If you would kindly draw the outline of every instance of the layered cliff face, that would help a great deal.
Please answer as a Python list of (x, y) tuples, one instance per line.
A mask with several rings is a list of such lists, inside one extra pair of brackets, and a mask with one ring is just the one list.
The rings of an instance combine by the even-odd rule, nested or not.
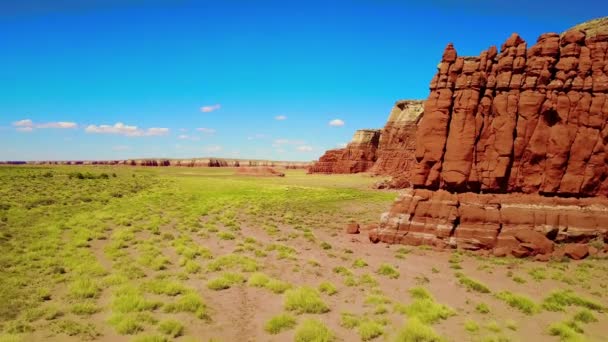
[(329, 150), (315, 163), (308, 169), (308, 173), (355, 173), (368, 171), (374, 164), (376, 160), (376, 153), (378, 148), (380, 136), (380, 130), (373, 130), (365, 129), (356, 131), (350, 143), (345, 148), (339, 149)]
[(606, 195), (608, 191), (605, 145), (608, 140), (606, 124), (608, 117), (608, 66), (607, 62), (608, 36), (602, 35), (587, 38), (583, 32), (574, 30), (562, 35), (551, 33), (540, 36), (536, 44), (528, 49), (526, 43), (515, 33), (501, 46), (500, 54), (493, 46), (478, 57), (460, 58), (451, 44), (446, 48), (437, 74), (431, 82), (431, 93), (425, 107), (425, 120), (420, 124), (415, 155), (419, 162), (414, 169), (411, 181), (417, 187), (455, 191), (514, 192), (587, 196)]
[(396, 176), (403, 177), (408, 174), (413, 165), (414, 159), (416, 127), (422, 116), (423, 110), (423, 100), (403, 100), (397, 102), (391, 111), (385, 127), (381, 130), (360, 130), (356, 132), (352, 140), (346, 148), (329, 150), (313, 165), (309, 169), (309, 173), (354, 173), (370, 171), (375, 174)]
[(409, 177), (409, 172), (412, 168), (415, 162), (414, 155), (416, 145), (415, 140), (417, 126), (423, 114), (423, 101), (417, 100), (406, 100), (402, 101), (398, 101), (392, 109), (386, 124), (382, 130), (380, 136), (376, 162), (371, 170), (374, 174), (398, 176), (403, 177)]
[[(585, 243), (595, 239), (608, 240), (608, 153), (608, 30), (593, 25), (594, 30), (584, 31), (573, 29), (561, 34), (542, 34), (531, 48), (515, 33), (498, 50), (493, 46), (476, 57), (459, 57), (450, 43), (445, 50), (437, 73), (431, 82), (431, 92), (424, 106), (424, 118), (417, 127), (414, 164), (409, 179), (414, 188), (406, 190), (383, 217), (379, 228), (370, 232), (370, 239), (375, 242), (433, 245), (442, 248), (493, 249), (496, 255), (512, 254), (516, 256), (540, 255), (542, 260), (552, 253), (565, 254), (559, 247), (562, 243)], [(572, 257), (584, 257), (586, 253), (578, 253)], [(588, 247), (576, 245), (584, 251)]]

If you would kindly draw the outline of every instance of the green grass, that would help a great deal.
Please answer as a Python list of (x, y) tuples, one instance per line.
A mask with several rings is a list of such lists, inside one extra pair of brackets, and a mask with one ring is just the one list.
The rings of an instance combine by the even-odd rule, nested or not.
[(337, 289), (331, 282), (325, 281), (320, 284), (318, 288), (321, 293), (324, 293), (331, 296), (332, 295), (336, 294), (338, 292)]
[(468, 277), (463, 274), (464, 273), (457, 272), (456, 275), (460, 284), (466, 287), (468, 290), (477, 292), (482, 293), (489, 293), (491, 292), (489, 288), (484, 284), (474, 279)]
[(207, 318), (207, 309), (205, 304), (202, 299), (198, 294), (191, 292), (179, 297), (177, 300), (164, 306), (164, 311), (169, 313), (186, 312), (193, 313), (199, 318)]
[(251, 275), (247, 281), (247, 283), (249, 286), (265, 288), (277, 294), (281, 294), (290, 288), (291, 288), (291, 284), (285, 282), (278, 279), (272, 278), (260, 272), (256, 272)]
[(264, 330), (271, 334), (277, 334), (283, 331), (291, 329), (295, 327), (296, 323), (296, 319), (292, 316), (288, 314), (281, 314), (276, 316), (275, 316), (265, 323)]
[(334, 334), (320, 321), (316, 319), (307, 319), (300, 323), (296, 329), (294, 341), (296, 342), (330, 342), (335, 340)]
[(162, 302), (146, 299), (138, 289), (129, 286), (125, 286), (116, 291), (112, 303), (112, 309), (117, 312), (122, 313), (149, 311), (154, 310), (162, 306)]
[(444, 320), (455, 314), (454, 310), (445, 305), (437, 303), (431, 294), (425, 289), (421, 287), (414, 287), (409, 291), (412, 298), (414, 299), (412, 303), (408, 305), (399, 304), (395, 306), (395, 311), (406, 314), (410, 318), (416, 318), (421, 322), (427, 324), (432, 324), (442, 320)]
[(98, 297), (101, 292), (100, 286), (94, 281), (90, 279), (86, 278), (80, 278), (69, 285), (69, 293), (73, 298), (78, 299), (85, 299), (94, 298)]
[(540, 308), (533, 300), (526, 296), (512, 293), (508, 291), (503, 291), (496, 294), (497, 298), (502, 300), (506, 302), (510, 306), (517, 309), (526, 314), (530, 315), (538, 312)]
[(231, 287), (235, 285), (245, 283), (245, 278), (240, 274), (227, 272), (222, 274), (222, 275), (207, 282), (207, 288), (218, 291), (219, 290), (229, 289)]
[(467, 319), (464, 324), (464, 327), (466, 331), (471, 332), (471, 333), (476, 332), (479, 330), (479, 326), (478, 323), (470, 319)]
[(388, 264), (383, 264), (381, 265), (380, 265), (376, 272), (377, 274), (385, 276), (392, 279), (398, 279), (400, 275), (400, 273), (392, 266)]
[(374, 321), (369, 320), (365, 320), (358, 325), (357, 331), (362, 341), (368, 341), (380, 336), (384, 333), (384, 327), (380, 324)]
[(596, 301), (580, 296), (575, 293), (571, 290), (560, 290), (558, 291), (554, 291), (547, 297), (543, 300), (542, 305), (543, 308), (549, 311), (564, 311), (568, 307), (572, 305), (582, 307), (599, 312), (603, 312), (606, 308), (601, 304)]
[(341, 321), (340, 325), (346, 328), (351, 329), (356, 327), (360, 325), (362, 319), (354, 314), (347, 312), (342, 312), (340, 316), (341, 317)]
[(355, 268), (363, 268), (367, 266), (368, 266), (367, 262), (366, 262), (362, 259), (356, 259), (353, 263), (352, 267)]
[(587, 340), (580, 334), (570, 325), (564, 322), (560, 322), (558, 323), (554, 323), (549, 326), (548, 332), (550, 335), (559, 337), (560, 341), (567, 342), (582, 342)]
[(489, 306), (485, 303), (478, 303), (480, 304), (476, 305), (475, 309), (478, 313), (485, 314), (489, 313), (490, 311), (490, 310)]
[(329, 307), (327, 305), (321, 298), (318, 292), (314, 288), (306, 287), (298, 287), (300, 288), (291, 289), (286, 291), (284, 304), (285, 310), (294, 311), (298, 313), (324, 313), (329, 311)]
[(155, 294), (160, 295), (175, 296), (186, 293), (188, 289), (181, 283), (176, 281), (172, 281), (167, 279), (154, 279), (143, 284), (142, 287), (145, 291)]
[(76, 315), (86, 316), (94, 314), (100, 311), (102, 309), (93, 302), (87, 301), (86, 301), (84, 302), (76, 303), (71, 307), (70, 312), (71, 312)]
[(394, 339), (395, 342), (442, 342), (446, 340), (438, 334), (433, 328), (425, 324), (415, 317), (413, 317), (408, 319), (404, 327), (400, 329)]
[(158, 328), (159, 331), (164, 334), (174, 338), (182, 335), (184, 331), (184, 327), (183, 326), (180, 322), (176, 320), (170, 319), (171, 320), (166, 320), (159, 323)]

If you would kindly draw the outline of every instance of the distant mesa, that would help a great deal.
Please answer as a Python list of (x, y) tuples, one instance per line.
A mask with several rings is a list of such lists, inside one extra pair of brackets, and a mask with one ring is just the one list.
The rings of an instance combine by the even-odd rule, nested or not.
[(271, 167), (289, 169), (306, 169), (310, 166), (310, 162), (282, 161), (258, 160), (238, 159), (216, 158), (194, 158), (190, 159), (139, 159), (117, 160), (89, 161), (34, 161), (30, 162), (20, 161), (8, 161), (0, 162), (0, 164), (7, 164), (11, 165), (20, 164), (43, 165), (115, 165), (132, 166), (155, 167)]

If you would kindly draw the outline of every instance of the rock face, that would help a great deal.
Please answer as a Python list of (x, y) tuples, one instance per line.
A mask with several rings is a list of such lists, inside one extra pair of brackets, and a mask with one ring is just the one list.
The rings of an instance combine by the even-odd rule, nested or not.
[(376, 152), (378, 148), (380, 135), (380, 130), (375, 130), (366, 129), (356, 131), (350, 143), (344, 149), (336, 149), (327, 151), (319, 160), (308, 169), (308, 173), (353, 173), (364, 172), (370, 169), (374, 164), (376, 160)]
[(608, 199), (586, 198), (579, 199), (520, 194), (495, 194), (451, 193), (445, 190), (407, 189), (396, 200), (389, 212), (382, 215), (380, 227), (369, 237), (388, 243), (397, 243), (413, 245), (426, 245), (474, 250), (495, 248), (519, 256), (526, 256), (538, 254), (550, 254), (553, 250), (553, 243), (584, 243), (594, 239), (608, 237)]
[(425, 107), (425, 119), (419, 124), (415, 155), (418, 162), (412, 173), (411, 182), (416, 187), (461, 191), (504, 193), (513, 192), (583, 196), (608, 195), (608, 172), (605, 161), (608, 156), (605, 151), (608, 140), (608, 73), (607, 60), (608, 36), (586, 37), (582, 31), (569, 31), (562, 37), (553, 33), (541, 35), (536, 44), (528, 49), (526, 43), (515, 33), (501, 47), (500, 52), (492, 46), (478, 57), (458, 57), (451, 43), (445, 50), (438, 72), (431, 82), (431, 93)]
[[(389, 212), (383, 214), (379, 228), (369, 232), (371, 241), (469, 249), (494, 249), (494, 255), (537, 256), (536, 260), (547, 260), (550, 255), (565, 255), (576, 259), (585, 257), (588, 253), (585, 243), (595, 239), (608, 241), (608, 124), (608, 32), (594, 26), (594, 31), (569, 30), (561, 35), (553, 33), (543, 34), (531, 48), (515, 33), (498, 50), (493, 46), (476, 57), (458, 57), (452, 44), (448, 44), (430, 86), (431, 92), (424, 106), (424, 117), (417, 126), (413, 168), (405, 174), (413, 188), (407, 189), (395, 202)], [(554, 252), (555, 244), (567, 244)]]
[(398, 101), (392, 109), (386, 124), (382, 130), (380, 136), (376, 162), (370, 171), (375, 174), (396, 176), (409, 178), (409, 172), (414, 165), (415, 161), (414, 154), (416, 146), (416, 132), (417, 126), (422, 117), (423, 109), (423, 101), (415, 100), (407, 100), (403, 101)]
[(414, 164), (415, 139), (416, 127), (422, 116), (423, 110), (423, 101), (417, 100), (403, 100), (397, 102), (390, 112), (388, 120), (383, 130), (360, 130), (356, 132), (352, 140), (346, 148), (329, 150), (314, 164), (309, 169), (309, 173), (354, 173), (370, 171), (375, 174), (405, 177)]

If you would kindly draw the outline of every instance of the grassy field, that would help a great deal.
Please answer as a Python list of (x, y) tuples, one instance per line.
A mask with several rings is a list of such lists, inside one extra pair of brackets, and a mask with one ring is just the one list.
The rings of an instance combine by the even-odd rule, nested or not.
[(593, 258), (582, 262), (537, 263), (512, 259), (480, 258), (460, 252), (436, 252), (424, 247), (417, 248), (370, 244), (365, 235), (345, 235), (342, 229), (351, 219), (363, 224), (376, 223), (395, 197), (395, 192), (369, 190), (375, 179), (365, 175), (306, 175), (303, 171), (289, 170), (285, 178), (262, 178), (235, 176), (230, 168), (25, 167), (0, 167), (0, 342), (86, 340), (129, 341), (355, 341), (359, 340), (422, 341), (524, 341), (529, 339), (555, 341), (607, 341), (608, 332), (607, 305), (608, 261)]

